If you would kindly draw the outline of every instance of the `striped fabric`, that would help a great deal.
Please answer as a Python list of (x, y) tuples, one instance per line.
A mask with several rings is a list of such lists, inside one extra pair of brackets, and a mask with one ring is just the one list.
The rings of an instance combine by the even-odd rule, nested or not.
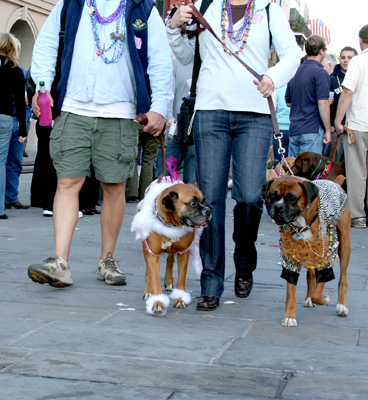
[(313, 19), (309, 21), (310, 25), (311, 33), (313, 35), (318, 35), (322, 37), (326, 40), (327, 45), (330, 44), (331, 40), (330, 30), (328, 26), (324, 24), (322, 20), (320, 19)]

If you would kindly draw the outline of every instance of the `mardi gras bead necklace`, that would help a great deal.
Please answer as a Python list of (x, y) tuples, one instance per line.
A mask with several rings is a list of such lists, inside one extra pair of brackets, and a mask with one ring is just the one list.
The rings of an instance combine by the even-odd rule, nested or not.
[[(120, 59), (123, 53), (123, 41), (125, 38), (125, 22), (126, 0), (121, 0), (118, 7), (110, 16), (106, 17), (101, 16), (97, 8), (96, 0), (87, 0), (87, 6), (89, 7), (89, 11), (95, 45), (97, 49), (96, 55), (101, 57), (105, 64), (115, 63)], [(110, 34), (112, 42), (108, 48), (105, 48), (105, 43), (101, 46), (100, 36), (99, 35), (98, 24), (105, 25), (112, 23), (112, 22), (116, 21), (116, 30)], [(113, 55), (110, 60), (104, 54), (108, 52), (113, 49)]]
[[(222, 42), (224, 46), (224, 51), (231, 56), (234, 54), (238, 55), (244, 48), (248, 38), (252, 19), (253, 18), (254, 6), (255, 0), (249, 1), (244, 15), (243, 22), (242, 26), (238, 29), (234, 29), (230, 0), (223, 0), (222, 7), (221, 27), (222, 29)], [(238, 50), (233, 53), (229, 51), (225, 48), (226, 44), (226, 33), (232, 43), (236, 43), (242, 40), (242, 43), (239, 50)]]
[[(301, 267), (305, 267), (309, 269), (316, 269), (320, 268), (324, 266), (324, 260), (328, 261), (331, 255), (331, 250), (333, 241), (333, 237), (334, 233), (333, 224), (329, 224), (328, 229), (328, 234), (329, 240), (327, 252), (325, 252), (325, 239), (323, 234), (324, 230), (324, 225), (321, 218), (319, 214), (320, 220), (320, 226), (322, 249), (321, 254), (317, 253), (312, 247), (310, 243), (307, 239), (301, 239), (306, 243), (310, 250), (310, 252), (317, 256), (317, 259), (320, 259), (320, 262), (316, 262), (315, 264), (309, 265), (304, 265), (302, 260), (295, 254), (290, 253), (289, 246), (284, 242), (287, 242), (284, 231), (282, 227), (280, 227), (280, 231), (281, 241), (283, 244), (284, 251), (282, 252), (286, 255), (285, 253), (290, 254), (292, 261), (301, 266)], [(290, 226), (292, 234), (293, 228), (294, 227)]]

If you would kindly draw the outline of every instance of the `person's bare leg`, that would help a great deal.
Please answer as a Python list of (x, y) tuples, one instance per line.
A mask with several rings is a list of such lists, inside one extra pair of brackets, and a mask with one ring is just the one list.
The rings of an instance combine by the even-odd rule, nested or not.
[(101, 224), (102, 242), (100, 259), (106, 258), (109, 252), (113, 255), (117, 239), (119, 235), (121, 228), (125, 211), (125, 182), (114, 184), (101, 182), (104, 190), (103, 203), (101, 211)]
[(78, 178), (63, 178), (58, 180), (57, 190), (55, 196), (53, 210), (54, 229), (55, 241), (55, 254), (67, 261), (68, 261), (72, 238), (78, 220), (79, 202), (78, 195), (85, 180), (85, 176)]

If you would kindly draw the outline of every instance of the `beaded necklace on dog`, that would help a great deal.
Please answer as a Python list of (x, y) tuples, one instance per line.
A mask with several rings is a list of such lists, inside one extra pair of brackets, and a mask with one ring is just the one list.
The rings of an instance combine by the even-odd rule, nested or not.
[[(292, 260), (302, 267), (306, 266), (305, 267), (309, 269), (318, 269), (324, 266), (328, 261), (331, 255), (331, 251), (333, 240), (333, 224), (329, 224), (328, 230), (329, 232), (329, 241), (327, 253), (325, 255), (325, 246), (324, 227), (323, 220), (320, 214), (320, 207), (318, 212), (319, 220), (319, 232), (321, 233), (321, 237), (322, 249), (321, 254), (317, 253), (312, 247), (310, 243), (307, 239), (303, 239), (299, 237), (296, 241), (298, 243), (303, 243), (299, 246), (304, 248), (304, 243), (306, 243), (310, 251), (322, 261), (308, 266), (303, 264), (303, 261), (295, 254), (290, 254)], [(279, 227), (282, 245), (285, 250), (289, 250), (289, 246), (284, 243), (286, 240), (285, 233), (283, 227)], [(289, 224), (290, 234), (295, 233), (299, 234), (300, 232), (296, 230), (292, 224)], [(281, 250), (285, 256), (289, 256), (288, 252)], [(323, 262), (325, 258), (325, 262)]]
[[(222, 9), (221, 23), (222, 33), (222, 42), (225, 47), (226, 45), (226, 33), (232, 43), (236, 43), (242, 41), (240, 49), (234, 52), (237, 56), (244, 48), (248, 38), (252, 20), (254, 9), (254, 0), (248, 2), (245, 12), (242, 26), (238, 29), (234, 30), (230, 0), (223, 0)], [(225, 52), (232, 57), (233, 53), (229, 51), (224, 47), (224, 52)], [(225, 27), (228, 19), (228, 28)]]
[[(89, 12), (94, 40), (97, 50), (96, 54), (101, 57), (104, 63), (107, 64), (116, 63), (121, 57), (123, 53), (123, 42), (125, 38), (125, 22), (126, 0), (121, 0), (117, 8), (110, 16), (106, 17), (101, 16), (99, 12), (98, 12), (96, 0), (87, 0), (87, 5), (89, 8)], [(116, 30), (109, 35), (112, 40), (111, 45), (105, 50), (105, 43), (101, 46), (100, 38), (97, 24), (106, 25), (116, 21)], [(104, 54), (113, 49), (113, 54), (110, 60)]]

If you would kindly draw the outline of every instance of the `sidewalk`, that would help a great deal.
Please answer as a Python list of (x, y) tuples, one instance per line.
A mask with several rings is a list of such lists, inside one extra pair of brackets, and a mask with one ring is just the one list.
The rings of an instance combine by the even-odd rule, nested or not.
[[(275, 399), (296, 400), (360, 400), (368, 398), (368, 297), (367, 293), (368, 257), (368, 230), (352, 229), (352, 252), (348, 275), (348, 302), (350, 313), (346, 318), (338, 317), (335, 310), (339, 267), (335, 268), (336, 279), (326, 285), (325, 293), (331, 296), (331, 305), (305, 309), (302, 304), (306, 291), (305, 278), (301, 276), (297, 291), (298, 328), (286, 328), (281, 326), (285, 303), (286, 283), (280, 276), (281, 268), (278, 264), (278, 229), (265, 213), (262, 218), (257, 247), (259, 260), (252, 294), (247, 300), (234, 297), (234, 270), (232, 258), (232, 209), (235, 202), (229, 197), (227, 216), (226, 286), (219, 308), (213, 312), (196, 311), (196, 299), (187, 309), (178, 310), (171, 307), (163, 319), (146, 315), (143, 299), (145, 265), (141, 245), (130, 231), (130, 223), (135, 213), (136, 204), (128, 203), (125, 219), (115, 254), (127, 278), (127, 286), (111, 287), (96, 279), (100, 242), (99, 215), (80, 218), (74, 236), (70, 260), (74, 285), (63, 290), (32, 282), (27, 275), (27, 266), (53, 255), (53, 219), (42, 217), (42, 209), (8, 210), (9, 219), (0, 221), (0, 400), (108, 399), (197, 400)], [(29, 205), (29, 190), (32, 174), (21, 174), (20, 201)], [(188, 270), (187, 288), (194, 298), (200, 294), (199, 282), (193, 271)], [(161, 261), (161, 277), (164, 273), (164, 265)], [(120, 310), (133, 307), (134, 311)], [(224, 304), (227, 300), (236, 303)]]

